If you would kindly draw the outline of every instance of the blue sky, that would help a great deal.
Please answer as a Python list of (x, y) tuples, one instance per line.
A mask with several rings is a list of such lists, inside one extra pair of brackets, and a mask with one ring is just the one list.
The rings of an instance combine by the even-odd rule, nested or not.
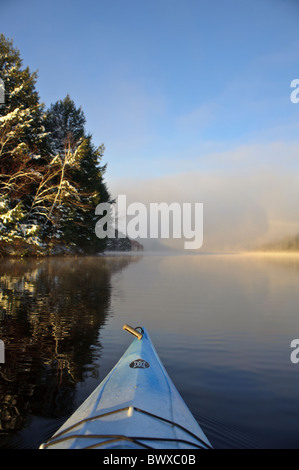
[[(69, 93), (77, 105), (81, 105), (87, 119), (87, 130), (92, 134), (95, 145), (105, 144), (104, 162), (108, 163), (106, 178), (114, 191), (127, 190), (144, 179), (150, 187), (172, 181), (184, 186), (186, 197), (190, 188), (187, 175), (201, 174), (219, 178), (221, 174), (228, 174), (227, 189), (238, 175), (242, 178), (257, 171), (272, 171), (274, 166), (281, 173), (291, 176), (299, 169), (299, 106), (290, 102), (290, 82), (299, 76), (299, 2), (295, 0), (120, 0), (54, 0), (50, 2), (34, 0), (1, 0), (0, 19), (1, 32), (13, 39), (15, 46), (19, 48), (25, 65), (38, 72), (37, 88), (41, 99), (47, 106)], [(265, 195), (265, 179), (256, 190)], [(263, 202), (263, 207), (269, 217), (271, 204)], [(283, 205), (280, 216), (276, 215), (277, 221), (286, 210)], [(287, 197), (286, 206), (292, 198), (293, 193)], [(206, 193), (196, 195), (204, 199)], [(274, 188), (276, 175), (271, 180)]]

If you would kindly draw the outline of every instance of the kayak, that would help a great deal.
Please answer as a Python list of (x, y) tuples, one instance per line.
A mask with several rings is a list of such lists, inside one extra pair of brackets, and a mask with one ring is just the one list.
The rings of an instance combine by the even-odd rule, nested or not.
[(74, 413), (51, 438), (39, 447), (43, 449), (182, 449), (209, 449), (213, 447), (188, 408), (167, 373), (156, 351), (146, 330), (140, 327), (133, 328), (125, 324), (123, 328), (135, 336), (132, 342), (122, 357), (106, 377)]

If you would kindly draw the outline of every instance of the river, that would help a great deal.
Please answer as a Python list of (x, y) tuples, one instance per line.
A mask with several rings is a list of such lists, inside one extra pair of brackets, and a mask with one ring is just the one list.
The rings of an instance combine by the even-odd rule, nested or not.
[(291, 361), (291, 341), (299, 337), (299, 255), (185, 254), (115, 254), (86, 258), (61, 258), (16, 260), (2, 259), (0, 263), (0, 336), (5, 346), (5, 363), (0, 365), (0, 449), (35, 449), (54, 433), (113, 367), (132, 340), (132, 336), (122, 330), (123, 323), (146, 327), (165, 367), (182, 396), (214, 447), (220, 449), (299, 448), (298, 426), (299, 420), (299, 365)]

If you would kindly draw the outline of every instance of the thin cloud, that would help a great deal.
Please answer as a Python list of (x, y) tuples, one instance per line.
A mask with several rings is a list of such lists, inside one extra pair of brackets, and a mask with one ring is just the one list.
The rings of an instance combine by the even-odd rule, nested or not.
[[(223, 155), (223, 162), (230, 163), (224, 170), (198, 170), (165, 176), (158, 178), (121, 180), (112, 182), (111, 187), (114, 197), (118, 194), (127, 194), (127, 204), (134, 202), (141, 202), (147, 205), (151, 202), (165, 202), (169, 204), (173, 202), (202, 202), (204, 206), (204, 242), (202, 250), (231, 250), (250, 249), (283, 236), (294, 235), (299, 232), (299, 221), (297, 211), (297, 202), (299, 198), (299, 180), (298, 173), (288, 168), (287, 163), (292, 162), (298, 145), (291, 147), (282, 143), (274, 144), (268, 148), (266, 146), (244, 147)], [(275, 164), (271, 165), (262, 160), (258, 164), (258, 159), (267, 148), (267, 153), (266, 157), (270, 159), (271, 155)]]

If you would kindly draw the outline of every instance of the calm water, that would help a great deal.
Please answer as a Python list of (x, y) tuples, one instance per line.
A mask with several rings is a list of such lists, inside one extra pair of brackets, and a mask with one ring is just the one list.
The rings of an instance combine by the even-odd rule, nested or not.
[(291, 340), (299, 337), (299, 256), (187, 255), (164, 255), (119, 256), (114, 255), (99, 258), (34, 260), (16, 261), (2, 260), (0, 264), (0, 338), (5, 342), (6, 362), (0, 365), (0, 448), (36, 448), (54, 432), (91, 392), (115, 364), (133, 338), (121, 330), (124, 323), (146, 327), (170, 376), (215, 448), (299, 448), (299, 365), (290, 362)]

